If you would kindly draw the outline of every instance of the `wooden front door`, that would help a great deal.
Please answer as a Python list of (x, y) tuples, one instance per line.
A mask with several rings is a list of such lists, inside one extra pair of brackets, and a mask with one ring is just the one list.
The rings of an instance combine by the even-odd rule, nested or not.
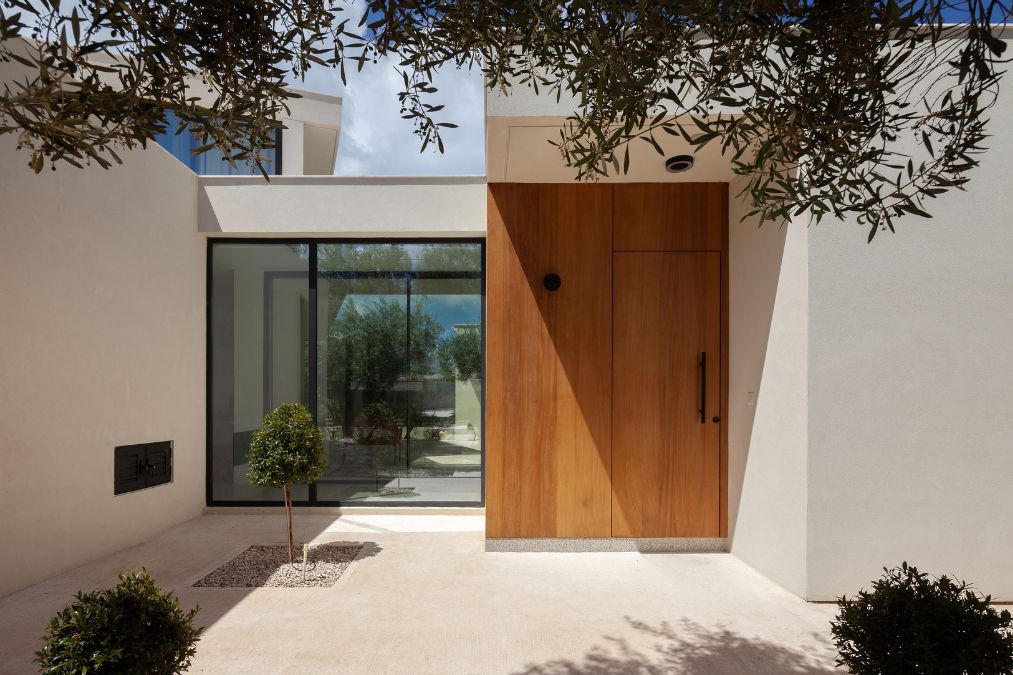
[(718, 537), (720, 532), (721, 260), (720, 252), (616, 252), (613, 257), (612, 486), (612, 537)]
[[(486, 531), (488, 537), (609, 537), (610, 533), (610, 439), (612, 188), (607, 185), (490, 184), (489, 188), (488, 273), (486, 393)], [(562, 284), (551, 291), (544, 281), (547, 274), (557, 274)]]

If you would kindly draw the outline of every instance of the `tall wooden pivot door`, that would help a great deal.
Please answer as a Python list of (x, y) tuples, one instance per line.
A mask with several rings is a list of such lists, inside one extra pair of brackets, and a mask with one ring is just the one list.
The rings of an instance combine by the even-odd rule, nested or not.
[(719, 252), (616, 252), (613, 257), (613, 316), (612, 537), (719, 537), (721, 315), (721, 256)]
[(489, 184), (487, 253), (486, 416), (486, 535), (491, 538), (725, 537), (724, 402), (726, 303), (728, 185), (719, 183), (642, 184)]
[[(610, 445), (612, 190), (608, 185), (493, 184), (489, 186), (486, 382), (486, 532), (489, 537), (610, 537)], [(553, 291), (545, 286), (545, 276), (557, 274), (562, 284)]]

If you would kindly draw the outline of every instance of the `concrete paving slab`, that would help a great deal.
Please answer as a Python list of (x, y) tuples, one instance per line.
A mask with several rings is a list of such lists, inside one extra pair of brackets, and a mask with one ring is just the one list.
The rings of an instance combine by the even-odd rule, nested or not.
[(731, 555), (718, 553), (486, 553), (480, 519), (473, 516), (296, 515), (298, 541), (369, 541), (379, 547), (375, 554), (352, 565), (334, 587), (305, 589), (193, 589), (193, 582), (249, 545), (279, 543), (286, 537), (281, 515), (206, 515), (173, 528), (148, 542), (82, 566), (0, 600), (0, 673), (34, 673), (31, 660), (49, 617), (71, 600), (74, 591), (115, 584), (117, 572), (146, 566), (161, 586), (176, 591), (185, 607), (200, 604), (199, 622), (206, 627), (191, 673), (450, 673), (556, 675), (631, 673), (833, 673), (834, 651), (828, 637), (834, 606), (808, 604), (759, 575)]

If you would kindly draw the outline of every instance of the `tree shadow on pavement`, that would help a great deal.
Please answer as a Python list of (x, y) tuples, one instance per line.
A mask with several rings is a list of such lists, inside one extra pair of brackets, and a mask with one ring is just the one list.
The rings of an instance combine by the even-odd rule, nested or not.
[(812, 635), (814, 649), (808, 651), (755, 637), (747, 637), (720, 626), (709, 628), (688, 619), (682, 619), (674, 626), (667, 621), (655, 626), (627, 618), (629, 625), (648, 639), (655, 640), (649, 649), (631, 646), (625, 638), (604, 636), (605, 644), (593, 646), (580, 660), (558, 659), (539, 664), (528, 664), (517, 675), (648, 675), (678, 673), (708, 675), (763, 675), (818, 674), (840, 672), (834, 668), (834, 649), (822, 635)]

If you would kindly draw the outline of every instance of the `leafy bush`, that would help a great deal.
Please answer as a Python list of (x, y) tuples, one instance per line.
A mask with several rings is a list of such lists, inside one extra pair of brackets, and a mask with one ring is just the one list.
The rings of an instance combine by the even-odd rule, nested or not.
[(47, 643), (36, 655), (36, 661), (44, 673), (57, 674), (84, 673), (181, 673), (188, 669), (202, 630), (191, 625), (199, 607), (184, 614), (174, 593), (161, 591), (147, 572), (143, 571), (120, 575), (120, 583), (115, 588), (76, 594), (75, 601), (56, 615), (50, 622), (43, 640)]
[(442, 339), (437, 348), (437, 359), (444, 376), (465, 381), (480, 377), (482, 370), (481, 332), (477, 326), (467, 326), (455, 330), (453, 337)]
[(313, 422), (311, 414), (303, 404), (285, 403), (265, 416), (261, 429), (254, 433), (247, 458), (249, 463), (248, 477), (253, 485), (283, 488), (298, 483), (311, 482), (318, 477), (324, 466), (322, 434)]
[(839, 654), (837, 664), (856, 674), (913, 673), (930, 675), (963, 673), (988, 675), (1013, 672), (1013, 633), (1010, 614), (1006, 609), (999, 612), (989, 606), (991, 596), (982, 596), (972, 591), (969, 584), (944, 576), (933, 578), (905, 562), (899, 568), (884, 569), (885, 575), (874, 583), (872, 592), (862, 590), (854, 600), (843, 596), (838, 602), (840, 610), (831, 628)]
[(315, 481), (323, 470), (325, 463), (322, 432), (316, 426), (308, 409), (301, 404), (285, 403), (265, 416), (262, 428), (254, 433), (247, 458), (249, 464), (248, 477), (252, 485), (282, 487), (288, 526), (288, 539), (289, 561), (293, 560), (292, 505), (291, 485)]
[(383, 402), (374, 402), (364, 407), (355, 422), (354, 439), (357, 443), (366, 445), (373, 444), (389, 444), (397, 441), (393, 438), (396, 423), (395, 416), (392, 410)]

